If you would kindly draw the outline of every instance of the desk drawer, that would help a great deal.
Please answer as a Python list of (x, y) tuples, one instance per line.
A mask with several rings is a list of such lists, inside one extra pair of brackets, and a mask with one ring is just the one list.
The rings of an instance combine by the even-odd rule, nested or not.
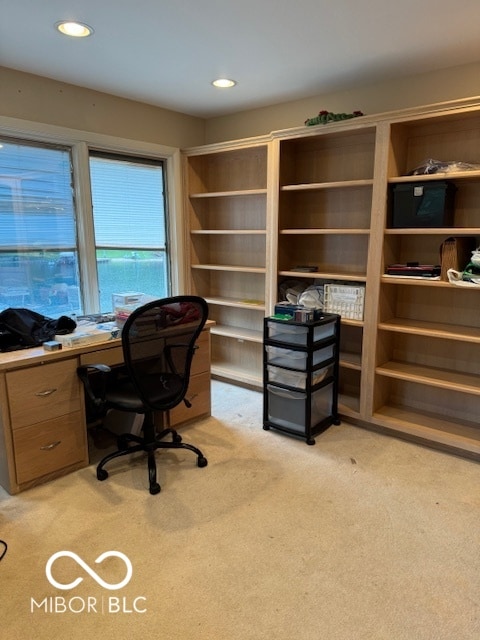
[(76, 373), (77, 358), (71, 359), (6, 373), (12, 429), (15, 429), (71, 413), (79, 410), (81, 401), (80, 390), (80, 383)]
[(192, 361), (191, 370), (191, 376), (210, 371), (210, 331), (203, 331), (200, 335), (196, 343), (197, 350), (196, 348)]
[(191, 377), (186, 397), (190, 401), (192, 405), (189, 409), (183, 401), (176, 407), (169, 411), (169, 425), (173, 426), (200, 416), (206, 415), (210, 415), (211, 407), (210, 376), (209, 372)]
[(122, 365), (124, 361), (123, 356), (123, 350), (121, 346), (116, 346), (116, 347), (105, 349), (98, 349), (89, 353), (85, 353), (80, 356), (80, 365), (95, 364), (104, 364), (110, 366)]
[(81, 412), (76, 412), (65, 416), (19, 429), (13, 432), (14, 453), (15, 457), (17, 482), (19, 484), (31, 481), (69, 466), (87, 460), (85, 428), (82, 421)]
[[(123, 355), (123, 350), (121, 346), (105, 349), (98, 349), (89, 353), (85, 353), (80, 356), (80, 364), (84, 365), (89, 364), (105, 364), (109, 366), (114, 366), (123, 364), (124, 360)], [(191, 376), (203, 372), (209, 371), (210, 367), (210, 331), (203, 331), (199, 337), (196, 344), (198, 348), (195, 353), (192, 363)], [(148, 346), (148, 354), (152, 350)]]
[[(210, 371), (210, 331), (202, 331), (195, 344), (196, 348), (193, 357), (191, 367), (191, 377), (201, 373), (205, 373)], [(179, 370), (183, 369), (184, 359), (184, 349), (172, 349), (172, 357), (174, 362)], [(184, 341), (180, 340), (178, 341), (181, 343)]]

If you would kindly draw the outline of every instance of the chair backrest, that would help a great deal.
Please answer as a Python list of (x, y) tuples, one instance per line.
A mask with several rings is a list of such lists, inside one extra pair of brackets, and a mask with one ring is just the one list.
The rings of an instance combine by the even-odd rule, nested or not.
[(126, 321), (122, 331), (122, 343), (127, 373), (143, 403), (152, 410), (164, 410), (174, 407), (183, 400), (188, 388), (191, 364), (195, 349), (195, 343), (206, 322), (208, 315), (208, 305), (204, 299), (196, 296), (183, 295), (153, 301), (133, 311)]

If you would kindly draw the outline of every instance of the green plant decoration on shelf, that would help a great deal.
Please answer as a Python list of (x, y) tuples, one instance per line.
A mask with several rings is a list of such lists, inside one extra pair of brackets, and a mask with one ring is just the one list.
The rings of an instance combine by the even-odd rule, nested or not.
[(305, 126), (311, 126), (321, 124), (327, 124), (333, 122), (345, 120), (365, 115), (362, 112), (357, 110), (352, 113), (333, 113), (325, 110), (321, 110), (317, 116), (310, 118), (305, 121)]

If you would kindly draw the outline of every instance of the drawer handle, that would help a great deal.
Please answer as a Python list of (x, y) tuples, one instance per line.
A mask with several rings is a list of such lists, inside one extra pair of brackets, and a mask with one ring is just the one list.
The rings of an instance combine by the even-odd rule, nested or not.
[(55, 448), (62, 443), (60, 442), (62, 441), (56, 441), (49, 444), (41, 446), (40, 449), (43, 450), (51, 450)]
[(38, 397), (45, 397), (50, 395), (56, 392), (57, 390), (57, 388), (53, 388), (44, 391), (40, 391), (35, 394)]

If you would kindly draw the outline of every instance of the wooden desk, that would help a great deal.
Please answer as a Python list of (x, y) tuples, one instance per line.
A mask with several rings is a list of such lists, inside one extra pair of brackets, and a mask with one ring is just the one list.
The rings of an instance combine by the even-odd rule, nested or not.
[[(42, 347), (5, 353), (0, 353), (0, 483), (9, 493), (14, 494), (86, 466), (89, 461), (83, 387), (76, 373), (77, 367), (81, 364), (103, 363), (112, 366), (123, 364), (123, 355), (120, 338), (92, 345), (67, 348), (53, 352), (45, 351)], [(176, 426), (188, 420), (211, 414), (210, 380), (210, 327), (215, 323), (208, 321), (197, 342), (198, 349), (195, 354), (192, 364), (190, 383), (187, 396), (193, 406), (188, 410), (183, 403), (165, 414), (165, 420), (168, 426)]]

